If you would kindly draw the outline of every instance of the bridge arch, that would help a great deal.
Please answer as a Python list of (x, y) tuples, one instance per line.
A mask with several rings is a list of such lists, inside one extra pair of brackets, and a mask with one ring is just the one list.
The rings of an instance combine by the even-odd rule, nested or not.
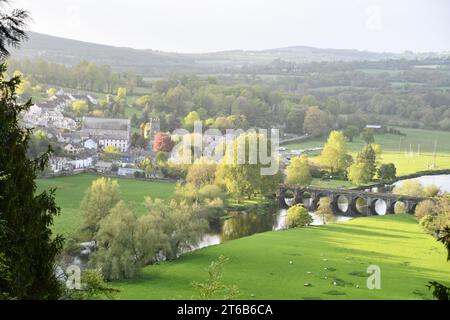
[(337, 211), (341, 214), (345, 214), (349, 212), (351, 204), (351, 200), (349, 196), (344, 194), (340, 194), (335, 197)]
[(388, 204), (386, 200), (379, 198), (375, 198), (374, 200), (373, 198), (370, 208), (370, 214), (373, 215), (387, 215), (388, 213)]
[(319, 203), (321, 198), (330, 198), (331, 202), (333, 202), (333, 199), (328, 193), (324, 192), (319, 192), (317, 193), (313, 193), (311, 194), (310, 209), (312, 211), (314, 211), (318, 209)]
[(370, 204), (368, 201), (368, 199), (361, 195), (356, 195), (358, 196), (353, 197), (351, 203), (351, 211), (353, 215), (360, 216), (367, 215), (368, 213), (368, 209)]
[(402, 199), (396, 199), (391, 202), (391, 207), (389, 211), (393, 214), (395, 214), (406, 213), (407, 211), (406, 204), (404, 200)]

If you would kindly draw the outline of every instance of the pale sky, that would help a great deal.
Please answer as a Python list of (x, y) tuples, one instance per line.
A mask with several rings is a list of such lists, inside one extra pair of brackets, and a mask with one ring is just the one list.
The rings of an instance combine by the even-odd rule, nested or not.
[(422, 52), (427, 51), (450, 51), (450, 1), (446, 0), (262, 0), (41, 0), (12, 0), (14, 6), (29, 10), (34, 20), (29, 29), (34, 31), (74, 39), (117, 46), (178, 52), (207, 52), (236, 49), (255, 50), (301, 45), (323, 48), (352, 49), (398, 52), (409, 50)]

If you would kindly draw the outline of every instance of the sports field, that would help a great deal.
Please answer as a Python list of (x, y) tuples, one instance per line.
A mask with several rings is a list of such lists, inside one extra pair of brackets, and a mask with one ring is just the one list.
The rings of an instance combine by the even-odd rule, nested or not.
[[(399, 130), (407, 136), (388, 134), (379, 134), (375, 135), (375, 143), (380, 144), (382, 148), (381, 162), (386, 163), (393, 163), (397, 166), (397, 175), (404, 175), (432, 169), (450, 169), (450, 132), (415, 129), (406, 129), (402, 128)], [(309, 140), (303, 143), (296, 143), (285, 145), (288, 149), (300, 149), (318, 147), (323, 147), (326, 142), (326, 137), (323, 137)], [(355, 138), (354, 142), (348, 143), (348, 152), (354, 156), (362, 149), (364, 142), (359, 138)], [(436, 156), (434, 152), (436, 146)], [(311, 157), (312, 161), (314, 161), (314, 157)]]

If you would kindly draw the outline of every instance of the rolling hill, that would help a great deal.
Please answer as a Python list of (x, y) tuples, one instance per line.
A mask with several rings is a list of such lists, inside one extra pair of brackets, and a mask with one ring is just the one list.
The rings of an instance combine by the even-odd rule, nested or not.
[(304, 46), (294, 46), (290, 47), (257, 51), (234, 50), (210, 53), (192, 53), (186, 54), (165, 52), (153, 50), (142, 50), (91, 43), (52, 36), (38, 33), (30, 32), (28, 41), (24, 43), (20, 49), (13, 50), (13, 56), (21, 58), (35, 58), (39, 57), (51, 62), (66, 64), (75, 64), (84, 60), (91, 61), (101, 65), (106, 64), (111, 66), (115, 69), (123, 71), (128, 70), (144, 75), (159, 75), (173, 73), (209, 73), (229, 71), (247, 65), (264, 65), (279, 59), (289, 62), (302, 63), (322, 61), (373, 61), (391, 59), (411, 59), (441, 56), (437, 53), (414, 53), (410, 52), (401, 54), (372, 52), (353, 50), (331, 49), (321, 49)]

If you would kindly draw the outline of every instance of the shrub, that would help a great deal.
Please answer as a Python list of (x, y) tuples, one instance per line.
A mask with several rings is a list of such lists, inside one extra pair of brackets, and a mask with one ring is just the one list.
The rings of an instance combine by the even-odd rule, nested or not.
[(286, 225), (287, 223), (288, 228), (292, 228), (305, 227), (311, 224), (313, 221), (312, 217), (309, 215), (308, 211), (303, 205), (299, 204), (292, 207), (288, 210), (287, 215), (287, 220)]

